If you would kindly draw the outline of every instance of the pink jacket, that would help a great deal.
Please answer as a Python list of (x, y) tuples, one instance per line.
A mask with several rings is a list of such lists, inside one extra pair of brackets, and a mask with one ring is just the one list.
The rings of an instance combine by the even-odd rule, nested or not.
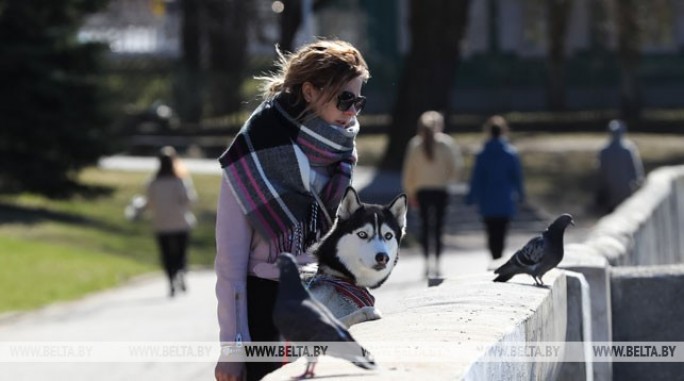
[[(267, 279), (278, 280), (279, 275), (275, 261), (278, 254), (272, 246), (252, 228), (244, 214), (224, 174), (222, 178), (217, 210), (216, 232), (217, 252), (215, 263), (215, 269), (217, 276), (216, 293), (218, 301), (218, 315), (221, 342), (251, 341), (248, 328), (247, 317), (246, 280), (248, 274)], [(302, 265), (315, 262), (315, 258), (310, 255), (299, 255), (296, 260)]]

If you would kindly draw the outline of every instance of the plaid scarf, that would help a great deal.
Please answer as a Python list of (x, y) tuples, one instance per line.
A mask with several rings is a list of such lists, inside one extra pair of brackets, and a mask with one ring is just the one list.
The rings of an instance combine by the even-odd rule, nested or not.
[(335, 213), (344, 191), (351, 181), (352, 169), (356, 162), (355, 138), (358, 131), (357, 122), (345, 129), (331, 126), (319, 118), (313, 118), (302, 124), (296, 121), (292, 115), (299, 115), (304, 108), (294, 106), (290, 94), (282, 94), (272, 100), (263, 102), (252, 114), (228, 148), (218, 160), (227, 175), (229, 184), (248, 220), (255, 230), (275, 246), (279, 252), (288, 252), (298, 255), (327, 231), (330, 227), (325, 217), (321, 215), (317, 201), (308, 189), (311, 185), (303, 183), (302, 171), (310, 171), (310, 167), (303, 167), (295, 152), (295, 145), (307, 156), (310, 166), (327, 166), (331, 177), (319, 196), (331, 217)]
[(375, 299), (373, 295), (369, 292), (368, 288), (359, 286), (347, 279), (320, 273), (317, 273), (310, 281), (307, 288), (312, 288), (315, 284), (322, 283), (326, 283), (333, 286), (338, 294), (351, 303), (355, 304), (359, 308), (370, 306), (374, 306)]

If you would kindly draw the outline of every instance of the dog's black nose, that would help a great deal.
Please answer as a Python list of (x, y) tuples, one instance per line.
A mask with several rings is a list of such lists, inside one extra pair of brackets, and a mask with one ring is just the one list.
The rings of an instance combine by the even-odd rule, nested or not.
[(377, 253), (375, 257), (376, 262), (382, 264), (387, 264), (389, 261), (389, 256), (385, 253)]

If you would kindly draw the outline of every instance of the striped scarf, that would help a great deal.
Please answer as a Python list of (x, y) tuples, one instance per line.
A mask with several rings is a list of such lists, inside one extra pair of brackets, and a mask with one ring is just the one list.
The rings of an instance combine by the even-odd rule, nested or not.
[[(314, 118), (302, 124), (293, 119), (293, 115), (299, 115), (303, 107), (294, 107), (289, 94), (281, 94), (273, 100), (263, 102), (253, 113), (228, 148), (219, 159), (232, 190), (248, 220), (255, 230), (273, 244), (279, 252), (288, 252), (299, 255), (331, 227), (320, 211), (316, 200), (302, 178), (302, 171), (310, 171), (310, 166), (328, 167), (331, 177), (319, 196), (329, 213), (333, 217), (346, 188), (351, 182), (352, 169), (356, 162), (355, 138), (358, 131), (358, 123), (345, 129), (331, 126), (319, 118)], [(298, 160), (295, 145), (307, 156), (309, 166)]]

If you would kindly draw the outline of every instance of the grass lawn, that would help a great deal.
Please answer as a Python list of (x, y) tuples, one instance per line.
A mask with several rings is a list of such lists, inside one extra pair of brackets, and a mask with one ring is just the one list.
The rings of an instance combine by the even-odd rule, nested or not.
[[(134, 194), (144, 193), (144, 187), (148, 174), (105, 171), (92, 168), (82, 172), (81, 177), (83, 183), (110, 190), (101, 196), (87, 198), (79, 197), (69, 200), (51, 200), (36, 195), (0, 196), (0, 290), (0, 312), (29, 309), (57, 300), (67, 300), (77, 298), (91, 292), (116, 285), (136, 275), (152, 271), (160, 271), (157, 248), (148, 217), (136, 222), (125, 220), (123, 213), (124, 208)], [(199, 201), (194, 209), (198, 219), (198, 226), (193, 231), (190, 244), (189, 259), (191, 265), (211, 266), (215, 253), (214, 226), (219, 177), (195, 175), (193, 179), (199, 195)]]
[[(52, 200), (29, 194), (0, 197), (0, 312), (31, 309), (54, 301), (74, 299), (91, 292), (116, 285), (136, 275), (152, 271), (160, 271), (157, 249), (148, 218), (135, 222), (127, 221), (123, 215), (124, 207), (135, 194), (142, 193), (149, 174), (109, 171), (90, 168), (81, 173), (81, 182), (107, 191), (92, 197), (78, 197), (68, 200)], [(606, 140), (605, 134), (514, 134), (510, 140), (518, 147), (523, 162), (528, 201), (550, 213), (571, 212), (578, 221), (591, 221), (597, 218), (591, 208), (595, 179), (595, 162), (597, 151)], [(194, 209), (199, 225), (193, 230), (189, 252), (190, 265), (211, 266), (215, 253), (214, 224), (220, 177), (213, 175), (192, 175), (200, 200)], [(630, 134), (640, 150), (647, 172), (661, 165), (684, 164), (684, 136), (672, 135)], [(386, 144), (385, 136), (360, 136), (358, 144), (361, 165), (372, 165), (378, 161)], [(475, 152), (480, 148), (483, 138), (482, 134), (454, 134), (463, 152), (466, 166), (460, 180), (467, 181)]]
[(31, 309), (58, 300), (67, 300), (77, 298), (87, 293), (111, 287), (135, 275), (153, 270), (153, 266), (119, 256), (96, 252), (65, 244), (59, 245), (28, 240), (0, 237), (0, 245), (3, 249), (0, 255), (3, 265), (0, 271), (0, 289), (4, 290), (0, 296), (0, 312), (6, 311)]

